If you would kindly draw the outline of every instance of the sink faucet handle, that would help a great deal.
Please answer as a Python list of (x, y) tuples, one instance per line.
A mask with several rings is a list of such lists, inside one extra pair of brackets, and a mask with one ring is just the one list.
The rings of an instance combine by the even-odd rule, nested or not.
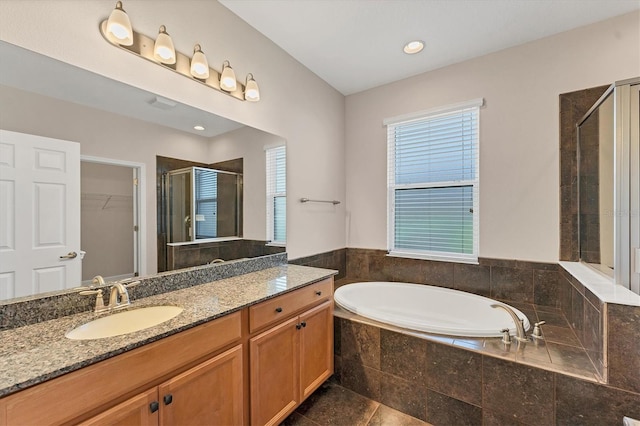
[(538, 339), (543, 339), (543, 336), (541, 330), (541, 326), (547, 323), (544, 321), (540, 321), (535, 323), (534, 324), (534, 328), (532, 333), (532, 337)]
[(503, 335), (502, 339), (501, 340), (504, 344), (508, 345), (511, 344), (511, 338), (508, 327), (504, 329), (502, 329), (501, 332)]
[(102, 289), (97, 289), (95, 290), (88, 290), (80, 291), (79, 294), (82, 295), (96, 295), (96, 299), (94, 311), (98, 312), (99, 311), (104, 310), (105, 306), (104, 307), (103, 293)]
[(129, 288), (137, 286), (140, 282), (139, 280), (135, 280), (137, 281), (126, 282), (122, 284), (127, 288)]

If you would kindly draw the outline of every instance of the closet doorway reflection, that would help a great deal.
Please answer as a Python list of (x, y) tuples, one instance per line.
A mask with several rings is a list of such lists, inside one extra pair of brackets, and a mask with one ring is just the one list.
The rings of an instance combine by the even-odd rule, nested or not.
[(82, 281), (84, 285), (90, 284), (93, 277), (101, 274), (107, 282), (140, 275), (139, 262), (140, 258), (139, 241), (139, 185), (140, 167), (130, 163), (83, 157), (81, 163), (81, 245), (83, 254), (82, 267)]

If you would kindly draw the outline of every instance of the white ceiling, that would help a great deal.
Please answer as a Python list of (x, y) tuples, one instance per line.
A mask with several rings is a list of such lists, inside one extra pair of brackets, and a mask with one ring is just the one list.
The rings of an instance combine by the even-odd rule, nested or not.
[[(351, 94), (418, 74), (623, 14), (640, 8), (640, 0), (219, 0), (222, 4), (274, 42), (332, 86), (345, 95)], [(402, 52), (403, 44), (414, 39), (424, 40), (427, 46), (420, 54), (409, 56)]]

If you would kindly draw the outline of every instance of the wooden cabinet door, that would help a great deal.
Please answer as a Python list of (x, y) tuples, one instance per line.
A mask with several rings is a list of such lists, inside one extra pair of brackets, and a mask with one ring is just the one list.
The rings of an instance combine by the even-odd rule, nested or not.
[(160, 425), (243, 425), (243, 413), (242, 346), (239, 345), (177, 376), (158, 386), (160, 402)]
[(84, 426), (94, 425), (125, 426), (133, 425), (148, 426), (157, 426), (159, 418), (158, 409), (158, 397), (157, 388), (155, 387), (147, 391), (133, 397), (104, 412), (81, 423)]
[(326, 380), (333, 374), (333, 325), (332, 302), (328, 301), (300, 315), (300, 323), (302, 327), (300, 335), (300, 382), (302, 399), (306, 398)]
[(277, 424), (285, 418), (297, 405), (299, 401), (299, 328), (298, 317), (294, 317), (258, 335), (250, 340), (250, 377), (251, 399), (251, 425), (270, 425)]

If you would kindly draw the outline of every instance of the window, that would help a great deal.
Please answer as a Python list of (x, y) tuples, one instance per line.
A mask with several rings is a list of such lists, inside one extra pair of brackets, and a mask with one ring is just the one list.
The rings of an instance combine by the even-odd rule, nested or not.
[(399, 256), (465, 262), (477, 262), (478, 252), (478, 133), (479, 109), (483, 102), (480, 98), (474, 101), (402, 117), (385, 120), (388, 132), (388, 242), (390, 254)]
[(217, 191), (218, 187), (217, 176), (217, 172), (213, 170), (194, 168), (195, 180), (195, 222), (196, 239), (214, 238), (217, 237)]
[(286, 149), (285, 145), (266, 149), (267, 205), (267, 238), (271, 244), (284, 245), (286, 242)]

